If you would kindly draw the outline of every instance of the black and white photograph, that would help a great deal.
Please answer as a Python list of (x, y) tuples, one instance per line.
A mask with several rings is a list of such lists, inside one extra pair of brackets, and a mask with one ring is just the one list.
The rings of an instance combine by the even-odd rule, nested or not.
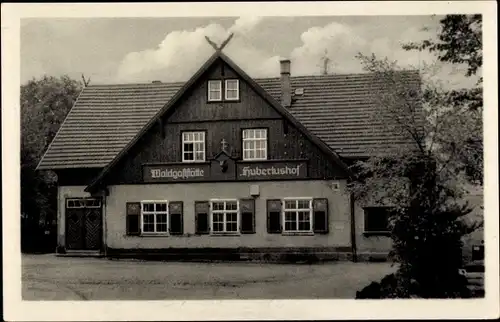
[[(3, 173), (14, 178), (3, 182), (3, 201), (9, 200), (8, 213), (4, 205), (4, 273), (12, 272), (14, 281), (3, 297), (17, 297), (20, 307), (40, 307), (41, 312), (12, 312), (12, 319), (67, 320), (71, 312), (56, 311), (67, 302), (75, 304), (74, 321), (100, 315), (82, 305), (117, 305), (113, 312), (96, 319), (146, 319), (138, 310), (127, 317), (120, 307), (128, 300), (140, 306), (182, 301), (175, 319), (194, 318), (187, 310), (189, 303), (206, 303), (197, 319), (257, 318), (308, 319), (296, 300), (307, 300), (310, 317), (339, 318), (342, 304), (333, 300), (350, 300), (351, 316), (372, 317), (378, 312), (387, 319), (388, 306), (378, 300), (404, 300), (410, 318), (431, 313), (411, 308), (412, 301), (427, 300), (439, 311), (440, 300), (452, 300), (457, 306), (483, 308), (477, 318), (498, 316), (498, 118), (496, 51), (496, 3), (487, 1), (436, 2), (436, 9), (417, 10), (426, 2), (407, 3), (410, 7), (389, 3), (320, 2), (318, 8), (306, 3), (226, 3), (200, 4), (151, 3), (142, 8), (133, 3), (79, 4), (28, 6), (2, 5), (2, 52), (2, 90), (14, 96), (2, 102)], [(236, 299), (240, 304), (260, 302), (261, 314), (238, 310), (207, 316), (208, 312), (228, 310)], [(292, 310), (265, 316), (266, 302), (286, 301)], [(362, 303), (379, 307), (370, 314), (367, 308), (353, 314)], [(337, 303), (312, 308), (327, 299)], [(9, 11), (20, 17), (3, 21)], [(460, 316), (449, 309), (448, 316)]]

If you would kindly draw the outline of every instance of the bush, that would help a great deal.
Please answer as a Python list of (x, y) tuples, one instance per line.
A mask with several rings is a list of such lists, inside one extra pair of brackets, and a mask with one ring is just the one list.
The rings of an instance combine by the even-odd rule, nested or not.
[(446, 288), (450, 292), (444, 296), (431, 296), (427, 293), (426, 288), (419, 285), (416, 280), (412, 280), (408, 286), (405, 282), (407, 280), (397, 273), (387, 275), (379, 282), (372, 282), (361, 290), (356, 292), (356, 299), (381, 299), (400, 298), (403, 291), (406, 295), (405, 298), (442, 298), (449, 297), (470, 298), (472, 295), (470, 291), (467, 287), (468, 282), (466, 277), (457, 273), (458, 274), (450, 278), (439, 282), (441, 284), (446, 284)]
[(56, 247), (57, 239), (57, 235), (55, 227), (43, 226), (33, 222), (32, 220), (22, 219), (21, 222), (21, 253), (51, 253), (55, 251)]

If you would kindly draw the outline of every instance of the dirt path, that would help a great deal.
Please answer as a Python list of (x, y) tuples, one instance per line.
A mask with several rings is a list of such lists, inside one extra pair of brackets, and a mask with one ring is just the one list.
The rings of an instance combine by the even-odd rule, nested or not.
[(56, 257), (52, 255), (23, 255), (23, 300), (150, 300), (173, 299), (284, 299), (329, 298), (354, 298), (356, 291), (375, 280), (379, 280), (386, 274), (395, 270), (387, 263), (366, 263), (334, 262), (322, 264), (301, 265), (239, 263), (202, 263), (154, 262), (123, 260), (118, 261), (105, 259)]

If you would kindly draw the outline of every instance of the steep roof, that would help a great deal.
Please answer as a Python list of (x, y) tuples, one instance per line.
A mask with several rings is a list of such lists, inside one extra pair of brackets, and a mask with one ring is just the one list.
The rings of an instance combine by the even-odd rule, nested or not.
[[(148, 84), (96, 85), (88, 86), (83, 90), (39, 164), (38, 169), (89, 168), (102, 168), (109, 164), (136, 136), (160, 110), (186, 87), (187, 83), (150, 83)], [(358, 74), (307, 76), (291, 77), (292, 92), (298, 88), (304, 89), (303, 95), (294, 95), (292, 106), (288, 110), (306, 129), (332, 150), (342, 157), (364, 157), (368, 155), (368, 151), (382, 141), (398, 144), (405, 143), (404, 139), (386, 133), (382, 127), (375, 131), (370, 124), (370, 118), (367, 113), (374, 105), (372, 94), (377, 80), (373, 74)], [(254, 80), (275, 103), (280, 101), (280, 78), (264, 78)], [(419, 79), (418, 72), (402, 72), (407, 80), (418, 85)]]
[(279, 103), (228, 57), (218, 49), (189, 80), (174, 95), (146, 124), (133, 138), (102, 170), (92, 183), (86, 187), (85, 191), (91, 191), (101, 184), (105, 177), (110, 171), (128, 152), (139, 140), (160, 118), (176, 106), (177, 101), (198, 81), (207, 70), (220, 60), (234, 70), (237, 75), (241, 78), (277, 112), (292, 124), (307, 138), (321, 150), (325, 153), (325, 154), (333, 163), (338, 165), (348, 176), (353, 175), (348, 167), (332, 149), (306, 129), (290, 112)]
[[(384, 91), (384, 86), (375, 74), (368, 73), (344, 74), (291, 77), (292, 92), (296, 89), (304, 89), (303, 94), (293, 96), (290, 113), (297, 119), (312, 133), (323, 141), (341, 157), (348, 158), (368, 157), (371, 151), (382, 143), (400, 145), (409, 143), (409, 139), (388, 132), (384, 125), (375, 126), (371, 113), (375, 108), (374, 93)], [(256, 81), (274, 97), (280, 100), (280, 78), (256, 79)], [(410, 88), (420, 87), (420, 77), (417, 71), (399, 71), (398, 79)]]

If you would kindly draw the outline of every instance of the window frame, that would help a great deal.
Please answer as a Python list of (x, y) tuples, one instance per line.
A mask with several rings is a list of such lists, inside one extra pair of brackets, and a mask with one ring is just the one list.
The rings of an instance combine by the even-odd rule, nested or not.
[[(224, 79), (224, 99), (227, 101), (239, 101), (240, 99), (240, 92), (239, 79)], [(234, 98), (229, 98), (228, 95), (228, 82), (235, 82), (236, 84), (236, 89), (231, 89), (231, 91), (236, 91), (236, 97)]]
[[(140, 227), (140, 236), (157, 236), (159, 235), (164, 236), (168, 236), (170, 227), (169, 222), (169, 200), (141, 200)], [(153, 214), (154, 221), (153, 222), (154, 231), (144, 231), (144, 217), (145, 213), (144, 208), (144, 204), (154, 204), (154, 211), (146, 211), (146, 215), (150, 215)], [(166, 215), (165, 226), (166, 224), (166, 231), (157, 231), (157, 215), (162, 215)], [(165, 204), (166, 210), (164, 211), (156, 211), (156, 204)]]
[(368, 216), (370, 210), (373, 209), (378, 209), (382, 208), (389, 212), (394, 207), (384, 206), (366, 206), (364, 207), (363, 208), (363, 234), (367, 236), (373, 235), (375, 236), (379, 235), (380, 236), (390, 236), (389, 222), (389, 218), (390, 214), (388, 212), (387, 215), (387, 221), (386, 230), (375, 230), (367, 229), (367, 214)]
[[(101, 208), (102, 204), (102, 200), (99, 198), (66, 198), (66, 209), (74, 209), (91, 208), (96, 209)], [(90, 203), (90, 201), (94, 202), (97, 201), (98, 205), (94, 205), (93, 203)], [(78, 200), (78, 206), (75, 206), (74, 202)], [(70, 201), (73, 202), (73, 206), (70, 206)], [(83, 202), (83, 206), (82, 204), (81, 202)]]
[[(306, 235), (314, 234), (313, 219), (314, 214), (313, 203), (314, 198), (310, 197), (288, 197), (280, 199), (282, 200), (281, 214), (282, 234), (308, 234)], [(309, 210), (309, 230), (299, 230), (299, 216), (298, 211), (304, 211)], [(296, 230), (286, 230), (286, 212), (295, 212), (295, 218)], [(308, 201), (309, 205), (307, 209), (305, 208), (298, 208), (298, 202), (304, 200)], [(296, 201), (296, 208), (286, 208), (286, 201)]]
[[(222, 80), (208, 80), (207, 87), (207, 98), (209, 102), (219, 102), (223, 101), (223, 84)], [(219, 91), (218, 89), (219, 95), (219, 99), (215, 99), (211, 98), (211, 94), (212, 92), (216, 92), (215, 90), (211, 90), (211, 89), (210, 85), (213, 83), (218, 83), (219, 85)]]
[[(181, 157), (182, 163), (201, 163), (206, 162), (206, 131), (204, 130), (183, 130), (185, 131), (181, 131)], [(186, 160), (185, 157), (185, 143), (191, 143), (193, 144), (193, 160)], [(189, 133), (193, 134), (193, 139), (192, 141), (188, 141), (186, 142), (184, 139), (184, 135)], [(200, 134), (202, 134), (203, 140), (204, 141), (199, 141), (194, 140), (194, 135), (195, 133)], [(198, 152), (203, 152), (203, 159), (201, 160), (196, 160), (196, 153)], [(196, 143), (200, 143), (202, 142), (203, 144), (203, 148), (201, 151), (197, 151), (196, 148)]]
[[(246, 162), (247, 161), (263, 161), (268, 160), (269, 140), (269, 133), (268, 128), (244, 128), (241, 132), (241, 146), (242, 160)], [(258, 149), (255, 147), (255, 143), (257, 140), (265, 143), (264, 149)], [(255, 138), (255, 131), (264, 131), (265, 135), (265, 138)], [(254, 142), (254, 149), (245, 149), (245, 142), (249, 141)], [(245, 158), (245, 151), (254, 151), (254, 158)], [(255, 155), (257, 151), (264, 151), (264, 156), (260, 158), (256, 158)], [(249, 138), (249, 137), (245, 138), (245, 131), (253, 131), (253, 137)]]
[[(241, 209), (240, 208), (240, 199), (209, 199), (209, 225), (210, 235), (241, 235), (241, 230), (240, 223), (241, 225), (240, 213)], [(214, 231), (214, 210), (213, 204), (218, 202), (224, 202), (224, 210), (216, 210), (215, 213), (223, 213), (223, 225), (224, 231)], [(236, 231), (227, 231), (227, 213), (236, 213)], [(226, 210), (226, 202), (236, 202), (237, 210)]]

